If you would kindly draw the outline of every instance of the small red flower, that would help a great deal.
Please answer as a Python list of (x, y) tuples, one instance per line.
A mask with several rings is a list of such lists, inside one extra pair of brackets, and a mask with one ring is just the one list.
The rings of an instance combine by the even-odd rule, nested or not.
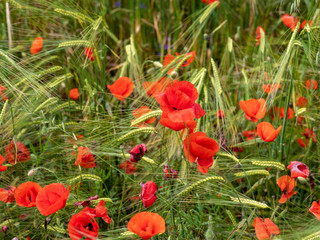
[(315, 80), (310, 80), (310, 79), (306, 81), (306, 88), (308, 89), (312, 89), (316, 90), (318, 87), (318, 82)]
[[(193, 61), (196, 55), (195, 56), (195, 51), (193, 51), (184, 55), (187, 56), (192, 56), (188, 58), (188, 59), (180, 66), (185, 67), (191, 64)], [(169, 54), (165, 56), (163, 63), (163, 67), (165, 68), (165, 66), (169, 65), (171, 62), (175, 60), (175, 57), (172, 55)], [(168, 75), (171, 74), (174, 69), (173, 67), (172, 69), (170, 69), (167, 73)], [(177, 52), (176, 54), (175, 52), (176, 56), (180, 56)], [(179, 62), (180, 61), (176, 62), (179, 63)]]
[[(21, 162), (30, 160), (30, 155), (28, 150), (24, 144), (20, 142), (16, 142), (16, 146), (15, 148), (15, 143), (13, 140), (6, 146), (5, 151), (5, 156), (7, 160), (10, 164), (14, 165), (18, 162)], [(16, 155), (16, 159), (15, 157)]]
[(135, 146), (130, 152), (130, 161), (135, 162), (137, 162), (141, 160), (141, 159), (147, 151), (147, 148), (145, 144), (139, 144)]
[(274, 141), (277, 136), (282, 128), (282, 126), (280, 126), (275, 130), (273, 126), (270, 123), (266, 122), (262, 122), (257, 125), (257, 132), (259, 136), (262, 140), (266, 142), (270, 142)]
[(248, 131), (243, 131), (242, 134), (247, 138), (247, 142), (248, 141), (255, 139), (255, 136), (257, 136), (257, 134), (256, 130), (246, 130)]
[(223, 119), (225, 116), (225, 114), (223, 110), (219, 110), (217, 114), (216, 115), (219, 119)]
[(43, 38), (41, 37), (37, 37), (32, 43), (32, 45), (30, 51), (32, 55), (35, 55), (36, 54), (42, 49), (43, 45)]
[(295, 179), (290, 177), (291, 176), (284, 175), (278, 179), (277, 183), (283, 193), (279, 201), (279, 203), (284, 203), (290, 198), (297, 193), (294, 191), (293, 190), (296, 185), (296, 183)]
[[(292, 108), (290, 106), (288, 109), (287, 118), (288, 120), (293, 118), (294, 116), (294, 112)], [(280, 119), (283, 119), (285, 115), (285, 109), (283, 106), (280, 110)]]
[(319, 221), (320, 221), (320, 202), (319, 200), (319, 205), (315, 200), (312, 204), (311, 208), (310, 206), (309, 212), (313, 214), (315, 216), (316, 216)]
[(7, 92), (7, 88), (3, 87), (5, 86), (0, 85), (0, 95), (4, 101), (8, 100), (8, 98), (5, 93), (6, 90)]
[(303, 163), (302, 163), (298, 161), (293, 161), (286, 167), (291, 170), (291, 178), (295, 178), (302, 177), (306, 179), (309, 175), (309, 170), (308, 166)]
[(202, 173), (206, 174), (213, 163), (213, 157), (219, 150), (219, 146), (217, 142), (213, 139), (206, 137), (206, 133), (200, 132), (196, 132), (189, 135), (189, 139), (187, 136), (183, 142), (183, 144), (185, 156), (189, 161), (190, 162), (196, 162), (198, 166), (198, 170)]
[(307, 107), (308, 105), (308, 99), (301, 96), (302, 97), (299, 97), (296, 103), (296, 106), (303, 108), (301, 107)]
[(168, 163), (165, 163), (164, 165), (163, 172), (164, 170), (163, 178), (164, 176), (164, 180), (166, 180), (170, 178), (178, 178), (178, 171), (175, 170), (170, 167), (170, 172), (169, 169)]
[[(143, 107), (138, 108), (134, 110), (133, 110), (132, 114), (134, 117), (136, 119), (152, 111), (149, 107), (145, 106), (141, 106)], [(144, 127), (148, 124), (151, 124), (155, 122), (157, 118), (153, 117), (151, 118), (150, 118), (145, 121), (140, 125), (138, 124), (139, 125), (135, 125), (140, 128), (143, 127)]]
[(98, 235), (99, 227), (94, 217), (93, 218), (90, 214), (81, 211), (81, 212), (72, 216), (71, 219), (68, 224), (68, 228), (69, 236), (72, 240), (79, 240), (83, 238), (81, 237), (85, 237), (88, 240), (92, 240), (96, 239)]
[(78, 100), (79, 98), (79, 92), (78, 88), (74, 88), (72, 89), (71, 89), (69, 93), (69, 97), (74, 100)]
[(263, 85), (263, 88), (266, 93), (269, 93), (273, 91), (277, 91), (276, 90), (281, 88), (281, 84), (267, 84)]
[(85, 146), (80, 146), (79, 148), (78, 146), (78, 151), (77, 158), (75, 162), (76, 167), (77, 166), (80, 165), (81, 167), (88, 168), (92, 168), (96, 166), (95, 159), (93, 155), (90, 151), (92, 149), (88, 148), (84, 147)]
[(261, 30), (265, 35), (265, 32), (263, 28), (259, 26), (258, 26), (256, 30), (256, 45), (257, 47), (260, 43), (261, 39)]
[(111, 85), (107, 85), (107, 87), (115, 97), (121, 101), (124, 101), (124, 98), (126, 98), (130, 96), (133, 91), (134, 87), (134, 85), (132, 81), (127, 77), (120, 77)]
[(158, 189), (156, 184), (152, 181), (147, 181), (145, 184), (141, 183), (140, 184), (142, 188), (141, 187), (141, 191), (140, 196), (142, 201), (145, 208), (147, 208), (153, 205), (157, 198), (156, 193), (157, 189)]
[(297, 19), (299, 18), (293, 18), (295, 17), (288, 15), (290, 14), (286, 14), (282, 16), (281, 19), (284, 24), (289, 28), (293, 31), (292, 32), (294, 31), (297, 25), (299, 20)]
[(7, 203), (12, 203), (14, 199), (14, 193), (16, 189), (16, 187), (14, 186), (10, 186), (7, 188), (0, 188), (0, 201)]
[(65, 207), (70, 191), (70, 186), (66, 189), (63, 184), (59, 183), (53, 183), (44, 187), (39, 193), (36, 200), (36, 205), (41, 214), (45, 216), (52, 214)]
[(312, 20), (308, 21), (309, 20), (305, 20), (301, 23), (301, 27), (300, 25), (301, 29), (304, 29), (307, 24), (311, 27), (313, 22)]
[(85, 49), (85, 53), (86, 57), (92, 61), (94, 61), (93, 53), (92, 48), (89, 48), (89, 47)]
[(306, 128), (305, 127), (305, 132), (301, 134), (303, 135), (308, 139), (312, 138), (314, 143), (315, 141), (316, 143), (316, 135), (313, 130)]
[(36, 199), (39, 193), (42, 189), (40, 185), (38, 183), (29, 181), (24, 183), (23, 183), (16, 189), (14, 194), (15, 200), (17, 205), (24, 207), (29, 207), (27, 208), (35, 207), (36, 205)]
[(139, 235), (143, 240), (145, 240), (149, 239), (155, 235), (166, 232), (165, 231), (165, 222), (163, 218), (159, 215), (157, 213), (145, 212), (140, 212), (133, 216), (129, 221), (127, 226), (128, 230), (134, 233)]
[(280, 233), (280, 231), (278, 227), (268, 218), (264, 219), (257, 217), (256, 217), (253, 223), (253, 227), (255, 228), (255, 232), (257, 237), (259, 240), (268, 239), (275, 235), (279, 235)]
[(252, 99), (245, 101), (240, 101), (239, 104), (241, 109), (245, 112), (245, 116), (247, 120), (249, 120), (253, 122), (258, 122), (258, 120), (263, 118), (265, 116), (266, 108), (266, 104), (264, 99), (262, 98), (258, 100), (256, 99)]
[(301, 147), (306, 148), (306, 145), (309, 145), (309, 141), (307, 138), (304, 143), (304, 140), (301, 138), (300, 138), (296, 140), (298, 141), (298, 142)]
[(1, 166), (4, 162), (5, 160), (5, 158), (1, 155), (0, 154), (0, 172), (8, 170), (7, 169), (7, 167), (5, 166)]
[(125, 161), (122, 163), (121, 163), (120, 167), (121, 169), (126, 171), (126, 174), (133, 174), (136, 170), (135, 164), (130, 161), (127, 160)]

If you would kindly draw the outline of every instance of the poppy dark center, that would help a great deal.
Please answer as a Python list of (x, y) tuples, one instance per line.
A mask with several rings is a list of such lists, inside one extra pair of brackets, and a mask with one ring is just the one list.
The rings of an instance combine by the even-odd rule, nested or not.
[(94, 230), (93, 229), (93, 224), (90, 222), (85, 228), (90, 231)]

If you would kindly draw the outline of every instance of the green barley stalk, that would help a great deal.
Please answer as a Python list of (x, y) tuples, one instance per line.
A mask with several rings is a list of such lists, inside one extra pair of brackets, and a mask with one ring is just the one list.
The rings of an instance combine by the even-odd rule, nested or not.
[(132, 127), (139, 124), (144, 122), (149, 119), (153, 117), (161, 116), (162, 114), (162, 110), (157, 110), (147, 113), (140, 117), (136, 119), (131, 122), (131, 127)]
[(284, 170), (285, 168), (285, 167), (282, 163), (271, 161), (265, 161), (253, 160), (250, 162), (254, 165), (266, 167), (272, 167), (276, 168), (280, 170)]
[(56, 8), (54, 11), (59, 13), (63, 15), (72, 17), (80, 21), (86, 22), (84, 21), (86, 21), (91, 23), (95, 21), (94, 20), (87, 16), (78, 12), (74, 12), (65, 10), (60, 8)]
[[(46, 228), (48, 230), (53, 232), (62, 234), (66, 234), (66, 230), (60, 227), (56, 226), (47, 225)], [(43, 225), (39, 225), (43, 228), (45, 228), (45, 226)]]
[(133, 130), (117, 139), (117, 142), (120, 144), (126, 140), (140, 134), (145, 133), (154, 133), (155, 131), (156, 130), (152, 127), (144, 127), (142, 128), (141, 128)]
[(4, 105), (1, 111), (0, 118), (0, 126), (2, 123), (2, 121), (7, 107), (9, 100), (6, 100)]
[(94, 181), (103, 182), (101, 178), (99, 176), (91, 174), (82, 174), (78, 176), (68, 180), (67, 181), (71, 184), (78, 182), (80, 182), (84, 180), (89, 180)]
[(320, 231), (314, 233), (310, 235), (308, 235), (308, 236), (303, 238), (302, 240), (309, 240), (320, 239)]
[(81, 46), (88, 47), (92, 47), (92, 43), (86, 40), (72, 40), (74, 41), (69, 41), (60, 43), (58, 46), (58, 48), (65, 47)]
[(218, 176), (211, 176), (213, 177), (209, 177), (198, 181), (193, 184), (192, 185), (188, 187), (178, 194), (177, 193), (177, 197), (182, 197), (184, 195), (188, 193), (195, 188), (201, 184), (202, 184), (209, 181), (219, 181), (223, 182), (225, 181), (222, 177)]
[(256, 175), (263, 175), (268, 176), (270, 175), (268, 171), (266, 170), (248, 170), (250, 171), (239, 172), (234, 174), (235, 177), (242, 177)]
[(242, 198), (238, 198), (230, 197), (232, 201), (238, 203), (246, 205), (249, 205), (261, 208), (270, 208), (267, 204), (259, 202), (249, 199)]
[(231, 212), (230, 210), (226, 210), (226, 212), (233, 225), (236, 226), (237, 224), (237, 222), (235, 218)]
[(47, 107), (53, 105), (51, 104), (56, 104), (58, 101), (58, 99), (54, 97), (50, 97), (52, 98), (49, 98), (37, 107), (34, 111), (35, 112), (36, 112), (44, 107)]
[(226, 153), (219, 152), (215, 155), (222, 157), (226, 157), (231, 159), (237, 163), (240, 163), (240, 160), (233, 155)]

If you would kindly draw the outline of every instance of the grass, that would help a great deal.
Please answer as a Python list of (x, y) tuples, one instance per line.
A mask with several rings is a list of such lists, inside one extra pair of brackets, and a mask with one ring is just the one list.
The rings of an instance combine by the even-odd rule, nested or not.
[[(8, 170), (0, 173), (0, 187), (17, 186), (26, 181), (34, 181), (43, 186), (55, 182), (71, 184), (72, 189), (65, 208), (52, 215), (49, 227), (43, 228), (45, 218), (34, 208), (24, 208), (1, 202), (0, 226), (8, 225), (9, 229), (6, 234), (0, 232), (0, 238), (63, 239), (68, 237), (67, 228), (71, 215), (80, 211), (73, 203), (95, 195), (109, 199), (106, 205), (113, 222), (109, 225), (99, 220), (99, 239), (126, 239), (139, 238), (128, 233), (127, 223), (134, 214), (145, 210), (140, 200), (133, 202), (129, 199), (140, 194), (140, 182), (153, 181), (158, 185), (157, 200), (148, 210), (159, 214), (166, 220), (166, 232), (152, 239), (239, 239), (256, 239), (252, 223), (255, 217), (270, 218), (280, 229), (281, 234), (273, 239), (320, 239), (319, 221), (308, 211), (313, 201), (320, 201), (319, 186), (319, 90), (307, 90), (304, 83), (308, 79), (319, 79), (320, 40), (319, 35), (320, 5), (318, 0), (291, 1), (287, 0), (265, 1), (221, 0), (219, 4), (206, 5), (200, 0), (185, 1), (151, 0), (122, 1), (118, 8), (115, 1), (90, 0), (11, 0), (0, 4), (0, 84), (6, 87), (9, 100), (0, 102), (0, 117), (1, 137), (0, 154), (4, 156), (5, 146), (13, 139), (24, 143), (31, 154), (31, 160), (13, 166), (5, 162)], [(155, 81), (165, 76), (173, 66), (176, 73), (171, 79), (185, 80), (194, 83), (200, 96), (197, 101), (206, 112), (205, 116), (197, 120), (197, 131), (202, 131), (219, 143), (220, 151), (214, 158), (214, 163), (205, 177), (185, 158), (180, 134), (159, 124), (159, 104), (147, 95), (143, 87), (144, 81)], [(263, 120), (284, 128), (273, 143), (264, 143), (259, 137), (248, 142), (241, 132), (255, 128), (256, 124), (246, 120), (238, 101), (262, 97), (267, 101), (267, 114)], [(310, 188), (311, 180), (299, 181), (295, 190), (297, 194), (284, 204), (277, 203), (282, 193), (277, 184), (278, 177), (290, 173), (286, 166), (292, 161), (301, 161), (309, 166), (315, 189)], [(148, 151), (143, 160), (136, 164), (137, 170), (133, 175), (128, 175), (118, 166), (126, 159), (131, 148), (140, 143), (147, 144)], [(122, 76), (128, 76), (134, 83), (134, 91), (125, 101), (119, 102), (106, 87)], [(79, 145), (91, 148), (96, 157), (97, 168), (87, 169), (74, 166), (76, 151)], [(147, 105), (158, 120), (147, 128), (136, 129), (131, 110)], [(294, 33), (281, 22), (281, 16), (286, 13), (297, 16), (301, 20), (313, 20), (313, 25)], [(274, 106), (294, 109), (294, 119), (272, 119), (268, 112)], [(305, 128), (313, 129), (318, 139), (303, 149), (297, 142)], [(44, 47), (37, 55), (30, 55), (31, 42), (39, 35), (44, 38)], [(164, 163), (179, 171), (178, 178), (165, 181), (162, 176)], [(262, 85), (281, 82), (282, 88), (272, 95), (264, 93)], [(176, 53), (182, 54), (170, 66), (162, 67), (164, 55)], [(256, 29), (260, 25), (266, 30), (259, 46), (255, 46)], [(180, 67), (189, 56), (182, 55), (191, 51), (196, 51), (196, 59), (187, 67)], [(298, 96), (305, 96), (310, 103), (305, 110), (295, 105)], [(71, 88), (79, 88), (80, 96), (78, 101), (70, 99), (68, 93)], [(95, 61), (88, 60), (84, 53), (87, 46), (94, 48)], [(215, 114), (222, 108), (226, 117), (220, 120)], [(297, 115), (305, 117), (302, 125), (297, 122)], [(235, 146), (243, 148), (243, 152), (230, 151)], [(27, 221), (18, 217), (22, 214), (29, 214)], [(75, 136), (84, 134), (82, 139)], [(27, 173), (34, 170), (33, 176)]]

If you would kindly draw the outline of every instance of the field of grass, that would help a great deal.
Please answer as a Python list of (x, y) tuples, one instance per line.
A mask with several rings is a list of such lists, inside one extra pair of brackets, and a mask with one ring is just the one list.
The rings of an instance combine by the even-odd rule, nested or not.
[(0, 208), (0, 239), (40, 240), (45, 239), (181, 239), (297, 239), (311, 240), (320, 238), (320, 98), (318, 85), (320, 77), (320, 0), (188, 0), (2, 0), (0, 4)]

